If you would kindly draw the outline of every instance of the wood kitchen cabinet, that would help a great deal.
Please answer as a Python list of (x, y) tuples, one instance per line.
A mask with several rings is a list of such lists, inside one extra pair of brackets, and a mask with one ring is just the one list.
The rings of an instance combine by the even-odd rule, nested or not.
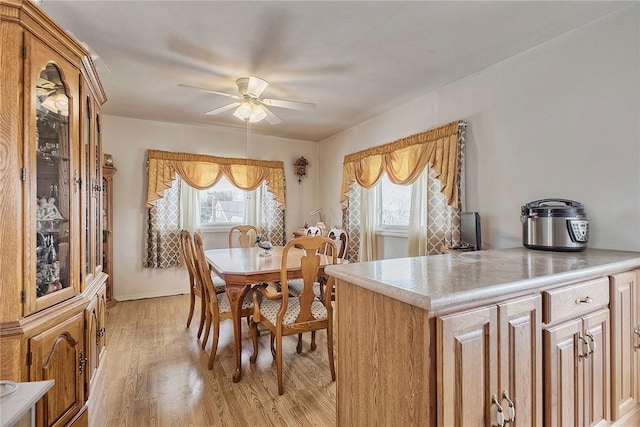
[(0, 269), (3, 281), (0, 302), (0, 378), (21, 382), (54, 379), (55, 384), (36, 407), (37, 426), (86, 425), (88, 388), (84, 388), (94, 371), (88, 377), (85, 364), (90, 354), (98, 365), (105, 341), (98, 336), (94, 344), (85, 327), (104, 329), (105, 284), (107, 277), (102, 268), (101, 166), (100, 109), (106, 98), (87, 50), (41, 11), (35, 2), (19, 0), (0, 0), (0, 97), (2, 101), (0, 120), (0, 185), (2, 192), (0, 231), (3, 240), (0, 249)]
[(493, 306), (437, 318), (438, 350), (442, 357), (438, 357), (438, 426), (476, 426), (491, 425), (496, 418), (497, 409), (492, 399), (498, 392), (498, 330), (497, 307)]
[(640, 400), (640, 286), (638, 282), (640, 270), (618, 274), (610, 276), (611, 289), (610, 300), (611, 320), (611, 417), (614, 422), (636, 407)]
[(437, 321), (438, 351), (438, 426), (492, 425), (498, 422), (499, 412), (512, 426), (542, 426), (542, 416), (541, 370), (542, 364), (541, 329), (540, 315), (541, 311), (541, 296), (535, 295), (477, 309), (440, 317)]
[[(336, 278), (337, 348), (337, 425), (341, 427), (384, 425), (455, 426), (636, 426), (640, 420), (640, 405), (633, 396), (638, 391), (640, 339), (634, 332), (639, 319), (637, 286), (640, 253), (589, 249), (580, 253), (554, 253), (515, 248), (455, 255), (451, 254), (350, 264), (327, 267), (327, 273)], [(510, 400), (516, 417), (512, 419)]]
[(545, 417), (545, 426), (607, 426), (610, 418), (610, 342), (609, 309), (607, 308), (609, 301), (608, 278), (602, 278), (591, 281), (543, 292), (544, 308), (550, 326), (543, 330), (544, 362), (545, 369), (544, 378)]

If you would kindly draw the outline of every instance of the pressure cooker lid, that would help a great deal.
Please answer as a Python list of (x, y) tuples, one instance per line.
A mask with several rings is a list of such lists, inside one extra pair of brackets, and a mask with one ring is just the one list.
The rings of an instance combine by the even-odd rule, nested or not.
[(543, 199), (527, 203), (525, 206), (522, 206), (522, 215), (525, 216), (553, 217), (567, 217), (584, 216), (584, 206), (579, 202), (566, 199), (551, 198), (549, 199)]

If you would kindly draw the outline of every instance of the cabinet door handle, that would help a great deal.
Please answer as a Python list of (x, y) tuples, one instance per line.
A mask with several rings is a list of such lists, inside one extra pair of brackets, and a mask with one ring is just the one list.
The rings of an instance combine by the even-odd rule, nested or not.
[(78, 189), (81, 185), (81, 181), (78, 177), (78, 170), (76, 169), (74, 169), (74, 175), (73, 179), (74, 183), (74, 194), (76, 194), (78, 190)]
[(506, 390), (503, 390), (503, 396), (502, 394), (503, 399), (507, 400), (509, 409), (509, 418), (505, 419), (505, 423), (514, 422), (515, 420), (515, 405), (514, 403), (509, 397)]
[(640, 326), (639, 326), (635, 328), (634, 331), (635, 334), (640, 337)]
[(587, 303), (587, 304), (593, 302), (593, 299), (591, 297), (587, 296), (583, 299), (579, 298), (578, 297), (575, 301), (576, 304)]
[(497, 424), (496, 425), (492, 425), (492, 427), (505, 427), (505, 422), (504, 411), (497, 398), (495, 394), (493, 395), (492, 396), (492, 404), (495, 404), (497, 408), (496, 420)]
[(589, 342), (581, 335), (583, 334), (578, 334), (578, 338), (583, 341), (583, 347), (586, 346), (586, 348), (587, 348), (585, 353), (579, 353), (578, 357), (580, 358), (578, 359), (587, 358), (590, 353), (590, 347)]
[(595, 352), (596, 346), (595, 340), (593, 335), (592, 335), (590, 331), (585, 331), (585, 335), (590, 339), (591, 343), (590, 346), (588, 343), (589, 349), (590, 349), (588, 354), (592, 354)]

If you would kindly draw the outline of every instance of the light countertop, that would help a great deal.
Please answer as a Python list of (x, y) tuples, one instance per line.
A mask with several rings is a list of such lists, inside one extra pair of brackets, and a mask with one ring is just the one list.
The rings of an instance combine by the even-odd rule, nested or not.
[(437, 310), (479, 299), (499, 298), (509, 293), (520, 292), (563, 283), (579, 281), (640, 268), (640, 253), (608, 250), (588, 249), (582, 252), (554, 252), (514, 248), (408, 258), (404, 258), (330, 266), (325, 268), (326, 273), (337, 278), (426, 310)]

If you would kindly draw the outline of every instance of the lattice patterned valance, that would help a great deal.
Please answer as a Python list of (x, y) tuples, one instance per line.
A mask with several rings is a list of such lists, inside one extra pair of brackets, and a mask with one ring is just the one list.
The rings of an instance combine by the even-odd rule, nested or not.
[(387, 173), (391, 182), (398, 184), (410, 184), (418, 178), (428, 163), (435, 172), (437, 179), (442, 183), (441, 192), (446, 197), (448, 205), (454, 208), (458, 208), (458, 182), (459, 178), (458, 167), (458, 132), (459, 126), (465, 126), (464, 122), (454, 122), (435, 129), (405, 137), (390, 143), (347, 155), (344, 157), (341, 196), (341, 202), (344, 210), (347, 206), (346, 202), (352, 186), (356, 181), (362, 187), (369, 188), (377, 183), (383, 173)]
[(266, 161), (249, 159), (229, 158), (206, 155), (148, 150), (148, 171), (147, 208), (153, 207), (155, 201), (163, 197), (164, 191), (170, 187), (177, 174), (191, 186), (197, 189), (205, 189), (211, 187), (223, 176), (239, 188), (250, 191), (256, 189), (264, 181), (269, 192), (273, 194), (281, 210), (285, 210), (285, 186), (284, 163), (280, 161)]

